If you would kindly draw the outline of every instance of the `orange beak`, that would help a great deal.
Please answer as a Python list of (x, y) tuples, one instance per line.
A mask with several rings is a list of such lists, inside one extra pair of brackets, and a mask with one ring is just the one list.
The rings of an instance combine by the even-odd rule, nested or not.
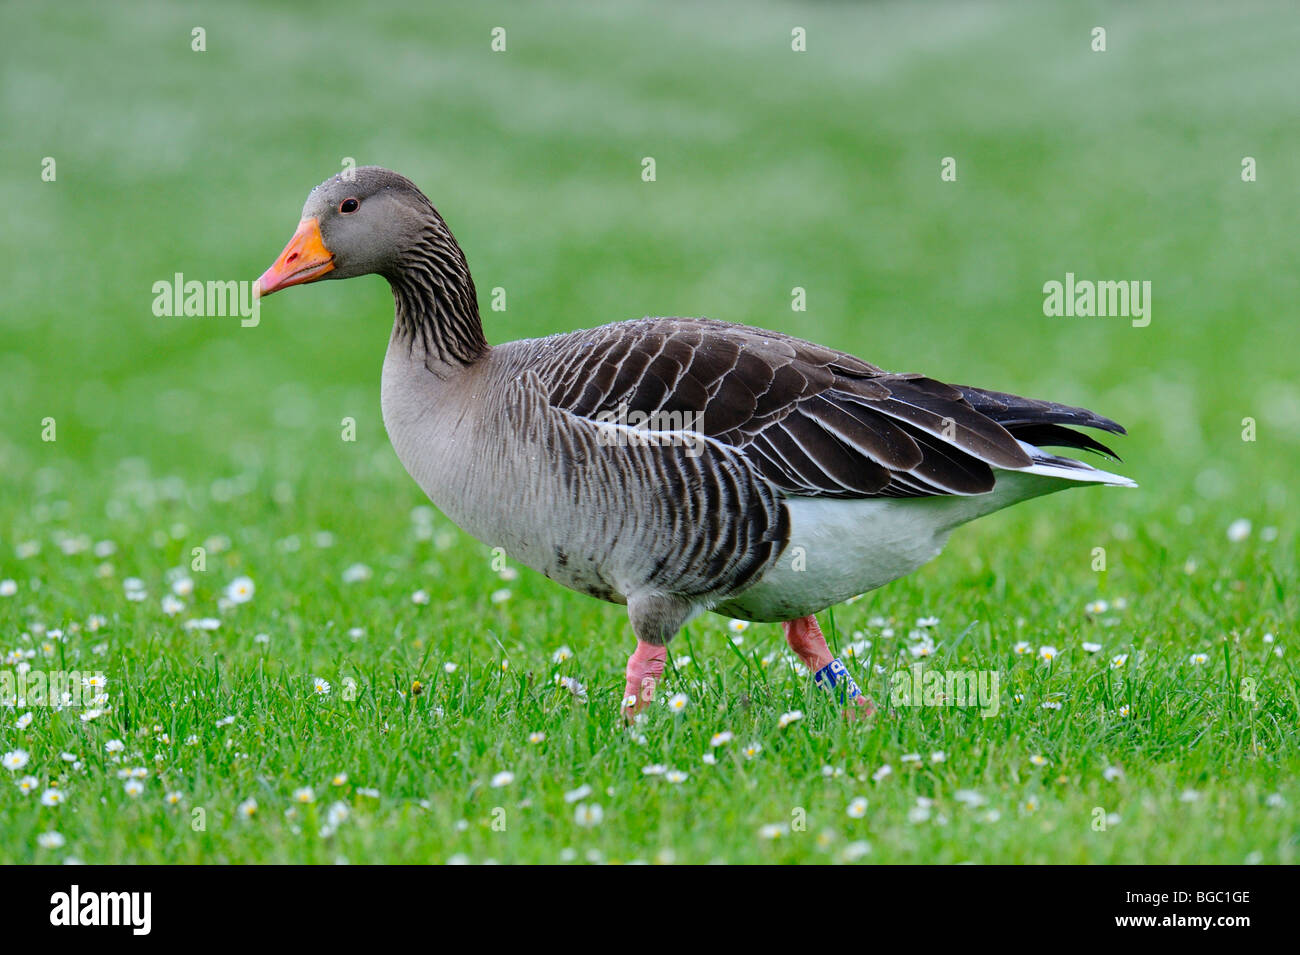
[(301, 221), (295, 234), (272, 266), (258, 279), (257, 286), (261, 297), (294, 285), (314, 281), (334, 269), (333, 255), (324, 244), (317, 218), (306, 218)]

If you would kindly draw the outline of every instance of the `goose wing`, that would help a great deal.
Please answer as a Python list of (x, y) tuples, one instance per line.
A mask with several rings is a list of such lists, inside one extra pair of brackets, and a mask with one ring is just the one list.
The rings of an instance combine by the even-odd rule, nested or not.
[(783, 491), (794, 495), (837, 498), (900, 497), (980, 494), (994, 489), (994, 468), (1023, 469), (1034, 465), (1037, 442), (1112, 453), (1104, 445), (1068, 426), (1085, 426), (1122, 434), (1120, 425), (1083, 409), (942, 382), (921, 375), (889, 373), (851, 355), (776, 332), (704, 319), (648, 318), (527, 342), (515, 358), (539, 379), (553, 406), (590, 419), (622, 421), (645, 415), (652, 430), (695, 430), (742, 452), (758, 473)]

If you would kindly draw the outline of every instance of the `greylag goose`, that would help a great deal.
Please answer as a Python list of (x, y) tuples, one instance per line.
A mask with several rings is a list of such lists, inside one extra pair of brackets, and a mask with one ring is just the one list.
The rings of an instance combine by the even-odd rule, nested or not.
[(390, 282), (396, 312), (382, 373), (382, 416), (396, 455), (432, 502), (467, 532), (572, 590), (626, 606), (637, 644), (627, 666), (622, 711), (630, 720), (652, 699), (665, 667), (667, 644), (686, 623), (707, 610), (751, 621), (782, 622), (788, 643), (820, 684), (860, 715), (872, 712), (872, 703), (829, 649), (814, 614), (907, 574), (937, 555), (955, 527), (999, 509), (1062, 488), (1092, 484), (1135, 486), (1129, 479), (1044, 450), (1047, 445), (1115, 455), (1075, 425), (1123, 435), (1123, 427), (1088, 410), (880, 369), (851, 355), (773, 331), (700, 318), (646, 318), (492, 347), (485, 338), (467, 260), (443, 218), (411, 180), (383, 168), (367, 167), (329, 179), (310, 192), (292, 241), (257, 282), (261, 296), (305, 282), (378, 274)]

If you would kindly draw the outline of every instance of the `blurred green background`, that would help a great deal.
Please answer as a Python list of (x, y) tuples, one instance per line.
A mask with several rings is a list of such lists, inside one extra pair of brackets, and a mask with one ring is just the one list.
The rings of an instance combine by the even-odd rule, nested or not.
[[(1213, 840), (1219, 862), (1246, 858), (1266, 792), (1294, 783), (1295, 674), (1259, 636), (1294, 637), (1297, 466), (1300, 462), (1296, 197), (1300, 174), (1300, 20), (1289, 3), (412, 3), (4, 3), (0, 8), (0, 166), (3, 341), (0, 356), (0, 579), (17, 578), (21, 595), (0, 607), (6, 633), (109, 616), (113, 723), (0, 733), (0, 747), (25, 745), (53, 777), (61, 751), (173, 717), (165, 781), (228, 813), (252, 792), (268, 804), (261, 846), (195, 841), (144, 810), (123, 824), (111, 765), (80, 779), (82, 818), (21, 816), (2, 857), (29, 859), (37, 830), (57, 824), (88, 859), (329, 858), (326, 849), (292, 846), (273, 825), (293, 788), (345, 768), (384, 790), (391, 843), (377, 849), (358, 831), (352, 853), (429, 858), (430, 830), (407, 809), (434, 791), (442, 824), (484, 811), (482, 781), (505, 764), (541, 779), (546, 827), (573, 814), (560, 795), (583, 780), (625, 787), (627, 816), (694, 833), (699, 860), (734, 838), (732, 858), (759, 857), (753, 831), (790, 810), (787, 791), (831, 761), (863, 759), (859, 779), (903, 751), (949, 748), (948, 787), (1006, 780), (1008, 805), (1048, 778), (1019, 776), (1028, 751), (1060, 760), (1058, 830), (999, 829), (983, 857), (991, 861), (1187, 859)], [(774, 328), (853, 352), (885, 368), (1088, 406), (1130, 428), (1115, 444), (1141, 491), (1080, 491), (1026, 504), (957, 535), (943, 560), (839, 614), (848, 629), (873, 614), (941, 615), (952, 632), (979, 621), (960, 659), (1008, 661), (1013, 638), (1077, 645), (1086, 600), (1126, 594), (1131, 609), (1107, 636), (1107, 653), (1140, 645), (1165, 671), (1125, 685), (1144, 724), (1115, 722), (1102, 666), (1064, 672), (1075, 701), (1106, 693), (1105, 718), (1067, 733), (1050, 712), (979, 726), (926, 714), (871, 737), (837, 737), (832, 715), (736, 806), (727, 776), (711, 792), (717, 812), (640, 793), (643, 758), (616, 745), (613, 705), (630, 640), (623, 614), (524, 573), (500, 607), (485, 548), (410, 513), (425, 501), (388, 447), (377, 394), (393, 303), (381, 278), (322, 283), (269, 298), (254, 329), (233, 318), (155, 318), (155, 281), (255, 279), (292, 235), (305, 195), (348, 157), (401, 171), (427, 191), (466, 249), (492, 343), (650, 315), (700, 315)], [(185, 615), (209, 613), (230, 576), (251, 573), (259, 595), (217, 632), (189, 632), (157, 610), (165, 574), (215, 538), (213, 567)], [(1153, 320), (1044, 317), (1042, 285), (1065, 277), (1152, 282)], [(1094, 805), (1106, 751), (1131, 763), (1145, 834), (1086, 848), (1070, 827)], [(690, 732), (762, 722), (735, 688), (753, 677), (727, 653), (720, 620), (691, 625), (703, 678), (682, 685), (735, 710)], [(589, 717), (546, 698), (531, 711), (511, 681), (565, 643), (593, 694)], [(1272, 693), (1262, 710), (1238, 711), (1232, 671), (1193, 682), (1186, 657), (1239, 634)], [(915, 793), (898, 792), (873, 835), (888, 859), (963, 861), (970, 848), (938, 830), (919, 844), (902, 820)], [(309, 710), (310, 676), (359, 675), (371, 710)], [(1220, 784), (1240, 789), (1185, 825), (1178, 790)], [(441, 683), (424, 698), (398, 739), (399, 694), (432, 670)], [(233, 762), (211, 723), (238, 711), (250, 763)], [(1273, 815), (1266, 860), (1294, 856), (1294, 822)], [(541, 725), (567, 746), (530, 763), (524, 733)], [(611, 851), (638, 851), (636, 823), (605, 828)], [(346, 588), (338, 575), (356, 560), (376, 567), (374, 583)], [(149, 603), (124, 603), (120, 577), (145, 578)], [(563, 831), (515, 851), (552, 860)], [(438, 678), (438, 661), (471, 659), (486, 668)], [(747, 648), (778, 648), (776, 628), (755, 628)], [(180, 749), (189, 721), (206, 735), (203, 753)], [(1239, 517), (1254, 523), (1248, 545), (1224, 536)], [(101, 538), (116, 542), (110, 567), (86, 549)], [(1092, 573), (1093, 547), (1109, 551), (1110, 575)], [(772, 690), (798, 701), (804, 683), (791, 679)], [(940, 181), (940, 161), (957, 159), (957, 182)], [(493, 287), (507, 289), (507, 311), (488, 308)], [(1257, 160), (1258, 181), (1242, 182), (1242, 157)], [(344, 417), (357, 419), (357, 441), (339, 440)], [(793, 287), (806, 288), (807, 312), (791, 311)], [(1107, 52), (1090, 50), (1095, 26), (1107, 29)], [(806, 29), (807, 52), (791, 51), (792, 28)], [(57, 419), (57, 442), (40, 440), (44, 418)], [(43, 158), (57, 160), (57, 181), (41, 181)], [(411, 606), (417, 586), (434, 592), (431, 606)], [(657, 181), (642, 181), (642, 158), (655, 158)], [(1255, 419), (1258, 441), (1242, 441), (1243, 418)], [(496, 26), (506, 28), (506, 52), (491, 51)], [(191, 50), (193, 28), (205, 29), (206, 52)]]

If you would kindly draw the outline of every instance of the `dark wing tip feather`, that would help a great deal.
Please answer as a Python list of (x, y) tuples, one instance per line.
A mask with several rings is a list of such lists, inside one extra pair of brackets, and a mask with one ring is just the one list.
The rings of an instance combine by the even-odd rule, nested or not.
[(1116, 422), (1087, 409), (968, 386), (955, 386), (976, 410), (1005, 427), (1045, 424), (1056, 424), (1092, 428), (1120, 435), (1128, 434), (1126, 429)]

